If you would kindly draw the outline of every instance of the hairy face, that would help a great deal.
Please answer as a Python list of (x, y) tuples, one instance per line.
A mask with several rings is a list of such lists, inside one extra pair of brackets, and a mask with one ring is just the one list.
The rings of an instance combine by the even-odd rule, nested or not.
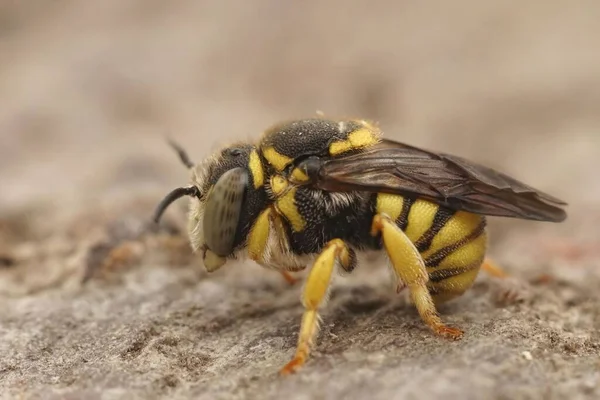
[(239, 244), (239, 232), (243, 225), (244, 203), (247, 197), (252, 178), (249, 168), (250, 156), (254, 149), (253, 145), (241, 144), (227, 147), (217, 152), (203, 162), (192, 169), (192, 184), (201, 195), (191, 199), (190, 204), (188, 229), (191, 245), (194, 251), (201, 251), (205, 266), (210, 271), (215, 270), (224, 264), (227, 257), (231, 255)]

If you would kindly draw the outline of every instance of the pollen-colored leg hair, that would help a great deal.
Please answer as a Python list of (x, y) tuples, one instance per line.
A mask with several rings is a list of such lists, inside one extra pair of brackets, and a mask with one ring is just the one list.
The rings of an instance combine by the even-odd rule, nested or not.
[(324, 248), (316, 260), (306, 280), (302, 301), (305, 308), (301, 324), (296, 353), (294, 357), (281, 371), (282, 374), (289, 374), (294, 372), (304, 364), (309, 355), (314, 339), (317, 334), (319, 327), (319, 322), (318, 309), (322, 304), (326, 296), (331, 279), (332, 274), (337, 260), (343, 265), (349, 265), (351, 261), (350, 252), (345, 243), (339, 239), (332, 239)]
[(372, 236), (381, 233), (386, 251), (390, 258), (394, 269), (399, 279), (408, 287), (412, 299), (422, 319), (436, 334), (453, 339), (459, 339), (463, 334), (462, 330), (446, 326), (441, 320), (436, 310), (430, 293), (427, 287), (428, 275), (422, 258), (414, 245), (400, 228), (385, 214), (379, 214), (374, 217), (371, 230)]

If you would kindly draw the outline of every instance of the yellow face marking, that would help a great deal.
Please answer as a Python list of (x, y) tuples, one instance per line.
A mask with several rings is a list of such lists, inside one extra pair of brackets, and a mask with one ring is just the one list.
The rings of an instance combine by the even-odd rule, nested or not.
[(292, 229), (296, 232), (300, 232), (304, 230), (306, 222), (301, 215), (298, 210), (295, 203), (295, 198), (296, 188), (292, 188), (283, 196), (277, 200), (276, 205), (277, 210), (289, 221), (292, 226)]
[(264, 184), (264, 173), (261, 161), (256, 150), (254, 150), (250, 153), (249, 162), (249, 168), (252, 174), (254, 187), (256, 190)]
[(404, 201), (403, 197), (396, 195), (384, 193), (379, 193), (377, 196), (376, 211), (379, 215), (379, 213), (387, 214), (393, 221), (397, 220), (401, 213)]
[(433, 223), (435, 215), (438, 209), (438, 205), (424, 200), (418, 199), (413, 203), (408, 216), (408, 224), (405, 232), (412, 242), (416, 242), (430, 227)]
[(263, 148), (262, 152), (264, 156), (270, 164), (274, 167), (279, 171), (281, 171), (288, 165), (293, 161), (290, 157), (284, 155), (278, 152), (272, 147), (268, 147), (264, 149)]
[(309, 178), (304, 171), (303, 171), (299, 168), (294, 168), (291, 175), (294, 180), (295, 181), (300, 183), (309, 181)]
[(379, 142), (379, 140), (374, 130), (370, 129), (368, 126), (351, 132), (346, 140), (337, 141), (330, 144), (329, 151), (330, 155), (338, 155), (348, 151), (365, 148), (373, 145)]
[(435, 236), (432, 241), (429, 249), (423, 253), (423, 258), (425, 259), (436, 251), (459, 241), (475, 230), (481, 221), (481, 217), (475, 214), (459, 211), (453, 216)]
[(288, 181), (280, 175), (273, 175), (270, 180), (270, 184), (272, 192), (277, 196), (281, 196), (284, 192), (288, 187)]
[(248, 254), (251, 259), (256, 261), (260, 261), (263, 259), (270, 231), (270, 222), (271, 208), (268, 208), (261, 212), (251, 229), (248, 238)]

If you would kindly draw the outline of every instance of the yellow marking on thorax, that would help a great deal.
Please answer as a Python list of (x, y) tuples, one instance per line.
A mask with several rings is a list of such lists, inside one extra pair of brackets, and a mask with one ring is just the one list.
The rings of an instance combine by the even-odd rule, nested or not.
[(408, 224), (405, 233), (413, 243), (415, 242), (430, 228), (433, 223), (434, 218), (439, 207), (438, 205), (425, 200), (417, 199), (413, 204), (408, 215)]
[(329, 147), (329, 151), (330, 155), (337, 155), (351, 150), (352, 149), (352, 145), (349, 141), (345, 140), (346, 141), (338, 141), (331, 143)]
[(379, 142), (379, 138), (375, 131), (368, 126), (354, 131), (349, 134), (347, 139), (334, 142), (330, 144), (329, 149), (330, 155), (335, 156), (346, 152), (352, 150), (362, 149), (376, 144)]
[(379, 142), (379, 138), (378, 137), (373, 130), (368, 127), (363, 128), (365, 129), (360, 129), (353, 132), (349, 134), (348, 138), (352, 144), (354, 148), (362, 148), (373, 145)]
[(262, 164), (256, 150), (254, 150), (250, 153), (249, 160), (249, 168), (252, 174), (254, 188), (257, 189), (264, 184), (264, 173)]
[(294, 168), (292, 172), (291, 176), (294, 180), (296, 182), (300, 183), (309, 181), (309, 178), (305, 172), (299, 168)]
[(284, 195), (276, 201), (276, 205), (277, 211), (285, 217), (289, 221), (292, 226), (292, 229), (296, 232), (300, 232), (305, 229), (306, 222), (299, 212), (296, 206), (295, 202), (295, 198), (296, 188), (292, 188)]
[(404, 199), (402, 196), (392, 194), (382, 193), (378, 193), (376, 201), (376, 211), (378, 214), (382, 213), (387, 214), (395, 222), (400, 215), (403, 207)]
[(438, 233), (434, 237), (428, 250), (423, 253), (423, 257), (426, 258), (438, 250), (457, 242), (475, 230), (481, 222), (482, 217), (478, 215), (462, 211), (457, 211)]
[(268, 147), (261, 150), (263, 155), (271, 165), (279, 171), (283, 171), (284, 168), (293, 161), (293, 159), (278, 152), (272, 147)]
[(288, 187), (289, 185), (287, 180), (280, 175), (273, 175), (270, 179), (270, 186), (272, 191), (274, 195), (279, 196), (283, 194)]
[(267, 208), (266, 210), (262, 211), (251, 228), (248, 238), (248, 254), (251, 259), (259, 262), (263, 259), (266, 247), (270, 232), (270, 220), (271, 208)]

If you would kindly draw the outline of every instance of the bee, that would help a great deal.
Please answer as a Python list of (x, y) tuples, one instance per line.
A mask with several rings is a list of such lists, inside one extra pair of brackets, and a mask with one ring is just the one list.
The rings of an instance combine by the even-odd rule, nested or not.
[(303, 290), (302, 301), (304, 308), (295, 356), (281, 371), (285, 374), (294, 372), (306, 362), (319, 329), (319, 311), (324, 305), (334, 271), (351, 273), (357, 265), (357, 253), (372, 250), (385, 250), (399, 285), (408, 288), (411, 300), (425, 324), (436, 334), (451, 339), (459, 339), (464, 331), (444, 324), (436, 309), (436, 305), (462, 295), (473, 283), (483, 263), (487, 245), (486, 216), (499, 216), (541, 221), (559, 222), (565, 220), (564, 202), (494, 170), (456, 156), (426, 150), (383, 138), (380, 129), (373, 123), (363, 120), (332, 120), (320, 117), (279, 123), (266, 130), (256, 142), (238, 143), (225, 147), (197, 165), (191, 162), (186, 152), (176, 144), (172, 145), (191, 172), (191, 184), (171, 191), (158, 206), (154, 218), (157, 223), (167, 207), (182, 196), (190, 196), (188, 230), (192, 250), (200, 253), (207, 271), (215, 271), (229, 260), (245, 256), (265, 267), (285, 273), (302, 270), (311, 265)]

